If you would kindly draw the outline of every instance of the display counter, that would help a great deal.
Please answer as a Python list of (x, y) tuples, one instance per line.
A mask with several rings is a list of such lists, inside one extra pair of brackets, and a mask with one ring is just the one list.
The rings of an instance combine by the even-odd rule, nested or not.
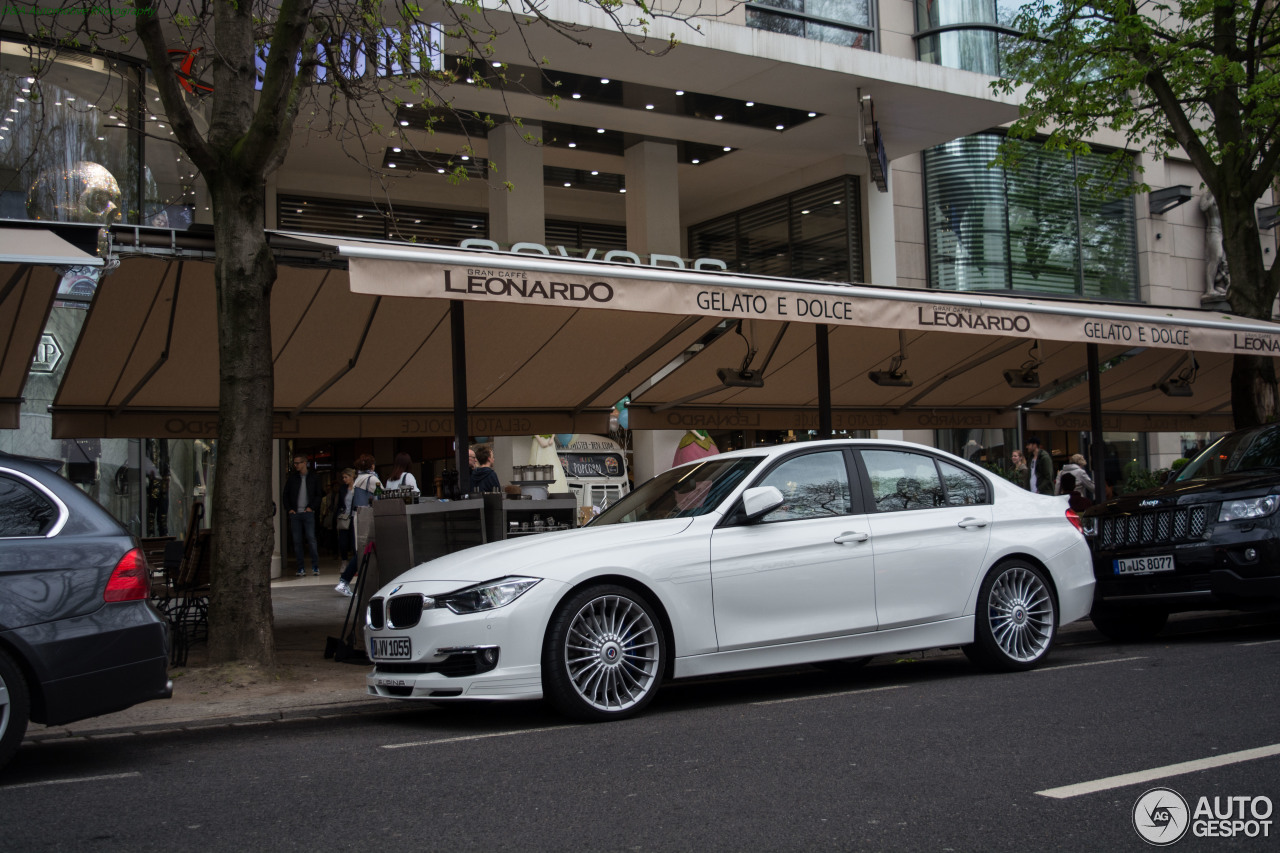
[(491, 541), (520, 537), (577, 527), (577, 501), (572, 495), (535, 499), (522, 498), (515, 499), (502, 495), (483, 495), (486, 512), (487, 533)]
[(417, 503), (407, 503), (397, 499), (376, 501), (373, 506), (376, 523), (376, 548), (382, 578), (390, 579), (419, 564), (488, 541), (485, 522), (485, 501), (480, 498), (453, 501), (421, 500)]

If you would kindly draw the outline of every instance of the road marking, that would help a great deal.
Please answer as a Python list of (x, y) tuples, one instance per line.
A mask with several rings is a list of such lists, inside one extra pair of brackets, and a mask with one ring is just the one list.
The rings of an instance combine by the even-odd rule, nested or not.
[(1032, 670), (1034, 672), (1040, 672), (1099, 665), (1134, 661), (1146, 659), (1144, 656), (1116, 659), (1069, 664), (1058, 666), (1042, 667)]
[(1035, 792), (1042, 796), (1063, 799), (1106, 790), (1153, 781), (1164, 778), (1237, 763), (1280, 755), (1280, 744), (1276, 744), (1171, 765)]
[(382, 745), (383, 749), (393, 749), (446, 744), (500, 737), (512, 736), (576, 728), (575, 724), (558, 726), (490, 733), (394, 744)]
[(49, 780), (0, 786), (0, 790), (7, 790), (55, 785), (112, 780), (141, 776), (140, 772), (130, 772), (126, 773), (97, 776)]
[(760, 706), (780, 704), (863, 694), (905, 688), (908, 685), (892, 685), (887, 686), (846, 691), (834, 693), (828, 693), (783, 699), (754, 702), (753, 705)]
[(1276, 643), (1280, 643), (1280, 640), (1268, 640), (1264, 641), (1260, 641), (1245, 643), (1240, 643), (1236, 645), (1240, 647), (1264, 645)]

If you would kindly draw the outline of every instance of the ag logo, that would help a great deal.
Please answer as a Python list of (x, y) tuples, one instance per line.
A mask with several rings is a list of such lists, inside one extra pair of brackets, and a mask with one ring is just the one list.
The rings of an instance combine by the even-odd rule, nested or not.
[(1169, 788), (1157, 787), (1147, 791), (1138, 799), (1133, 808), (1132, 821), (1135, 829), (1144, 841), (1156, 846), (1168, 846), (1178, 841), (1186, 834), (1190, 821), (1190, 815), (1186, 801), (1181, 795)]

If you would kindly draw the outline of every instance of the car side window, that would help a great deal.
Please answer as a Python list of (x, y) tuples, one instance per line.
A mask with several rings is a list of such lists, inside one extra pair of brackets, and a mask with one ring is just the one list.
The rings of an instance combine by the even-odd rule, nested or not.
[(764, 523), (821, 517), (846, 515), (852, 512), (851, 493), (844, 453), (840, 450), (802, 454), (784, 461), (755, 485), (778, 487), (784, 498), (784, 504), (761, 518)]
[(946, 506), (946, 495), (933, 458), (922, 454), (892, 450), (864, 450), (861, 454), (869, 476), (875, 508), (881, 512), (911, 510)]
[(13, 477), (0, 474), (0, 537), (23, 537), (44, 535), (55, 523), (58, 515), (56, 507), (46, 498), (28, 484)]
[(986, 484), (974, 474), (939, 459), (938, 463), (946, 489), (946, 504), (950, 506), (965, 506), (983, 504), (987, 502)]

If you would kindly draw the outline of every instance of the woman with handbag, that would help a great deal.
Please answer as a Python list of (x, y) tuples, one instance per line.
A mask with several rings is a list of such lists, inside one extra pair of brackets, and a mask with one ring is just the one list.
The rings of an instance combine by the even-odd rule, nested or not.
[(357, 472), (352, 468), (345, 468), (341, 475), (342, 485), (338, 493), (337, 506), (336, 525), (339, 559), (345, 563), (349, 558), (349, 554), (354, 551), (354, 543), (352, 526), (352, 503), (354, 495), (353, 486)]

